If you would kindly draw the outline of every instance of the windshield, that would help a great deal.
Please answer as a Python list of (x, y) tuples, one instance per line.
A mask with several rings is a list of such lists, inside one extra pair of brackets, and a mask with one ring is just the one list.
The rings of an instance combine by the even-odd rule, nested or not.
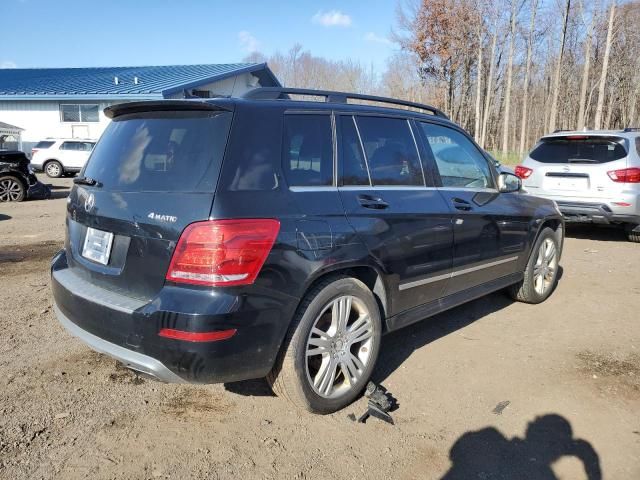
[(545, 163), (604, 163), (621, 159), (627, 156), (627, 151), (624, 145), (624, 139), (619, 137), (597, 136), (569, 136), (567, 137), (558, 137), (543, 139), (534, 149), (529, 156), (534, 160)]
[(231, 112), (149, 112), (142, 114), (135, 114), (118, 117), (112, 121), (95, 147), (82, 175), (96, 180), (106, 189), (116, 191), (157, 191), (212, 192), (216, 184), (230, 126)]

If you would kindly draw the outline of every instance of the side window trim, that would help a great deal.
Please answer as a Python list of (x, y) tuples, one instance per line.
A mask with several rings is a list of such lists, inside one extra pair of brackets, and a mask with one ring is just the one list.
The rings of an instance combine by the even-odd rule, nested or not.
[(365, 148), (363, 143), (362, 138), (358, 124), (356, 120), (355, 115), (351, 115), (350, 118), (353, 123), (355, 127), (356, 133), (358, 137), (359, 143), (365, 164), (367, 172), (369, 183), (369, 189), (374, 187), (372, 180), (369, 166), (369, 162)]
[(413, 140), (414, 146), (416, 150), (418, 161), (422, 175), (423, 181), (423, 186), (426, 187), (427, 183), (420, 151), (413, 128), (412, 122), (407, 117), (406, 121)]

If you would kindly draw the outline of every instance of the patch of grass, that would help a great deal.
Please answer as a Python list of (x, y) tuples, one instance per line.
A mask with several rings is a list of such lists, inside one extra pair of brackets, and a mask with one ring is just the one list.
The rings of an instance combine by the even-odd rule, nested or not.
[(489, 151), (491, 155), (504, 165), (508, 165), (512, 166), (520, 164), (522, 162), (522, 158), (518, 152), (504, 152), (492, 150)]

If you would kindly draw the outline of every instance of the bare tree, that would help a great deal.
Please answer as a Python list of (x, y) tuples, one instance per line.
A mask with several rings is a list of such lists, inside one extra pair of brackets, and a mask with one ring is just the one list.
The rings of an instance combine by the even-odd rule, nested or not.
[(535, 29), (535, 23), (538, 7), (538, 0), (531, 0), (531, 9), (530, 24), (527, 42), (527, 52), (525, 72), (523, 87), (521, 122), (519, 153), (521, 157), (523, 155), (525, 147), (528, 112), (527, 113), (529, 99), (528, 94), (530, 79), (533, 45)]
[(600, 79), (599, 83), (598, 96), (595, 115), (594, 126), (595, 129), (601, 129), (604, 99), (609, 60), (611, 50), (611, 46), (613, 34), (614, 20), (615, 16), (616, 0), (612, 0), (610, 7), (608, 24), (606, 42)]
[(503, 121), (502, 152), (509, 152), (510, 109), (511, 105), (511, 91), (513, 75), (513, 61), (516, 38), (516, 26), (518, 9), (517, 4), (518, 0), (511, 0), (509, 42), (509, 49), (507, 69), (507, 76), (505, 90), (505, 105)]
[(567, 33), (567, 28), (571, 4), (571, 0), (567, 0), (565, 6), (563, 20), (563, 25), (561, 39), (560, 49), (554, 75), (554, 80), (549, 120), (548, 131), (554, 131), (556, 127), (556, 122), (558, 106), (558, 99), (563, 58)]

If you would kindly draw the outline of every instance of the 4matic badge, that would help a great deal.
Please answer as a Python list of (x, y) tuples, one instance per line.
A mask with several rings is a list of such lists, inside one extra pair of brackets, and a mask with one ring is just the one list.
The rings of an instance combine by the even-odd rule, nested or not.
[(146, 216), (150, 219), (162, 222), (170, 223), (174, 223), (177, 221), (177, 217), (175, 216), (160, 214), (152, 212), (151, 212)]

